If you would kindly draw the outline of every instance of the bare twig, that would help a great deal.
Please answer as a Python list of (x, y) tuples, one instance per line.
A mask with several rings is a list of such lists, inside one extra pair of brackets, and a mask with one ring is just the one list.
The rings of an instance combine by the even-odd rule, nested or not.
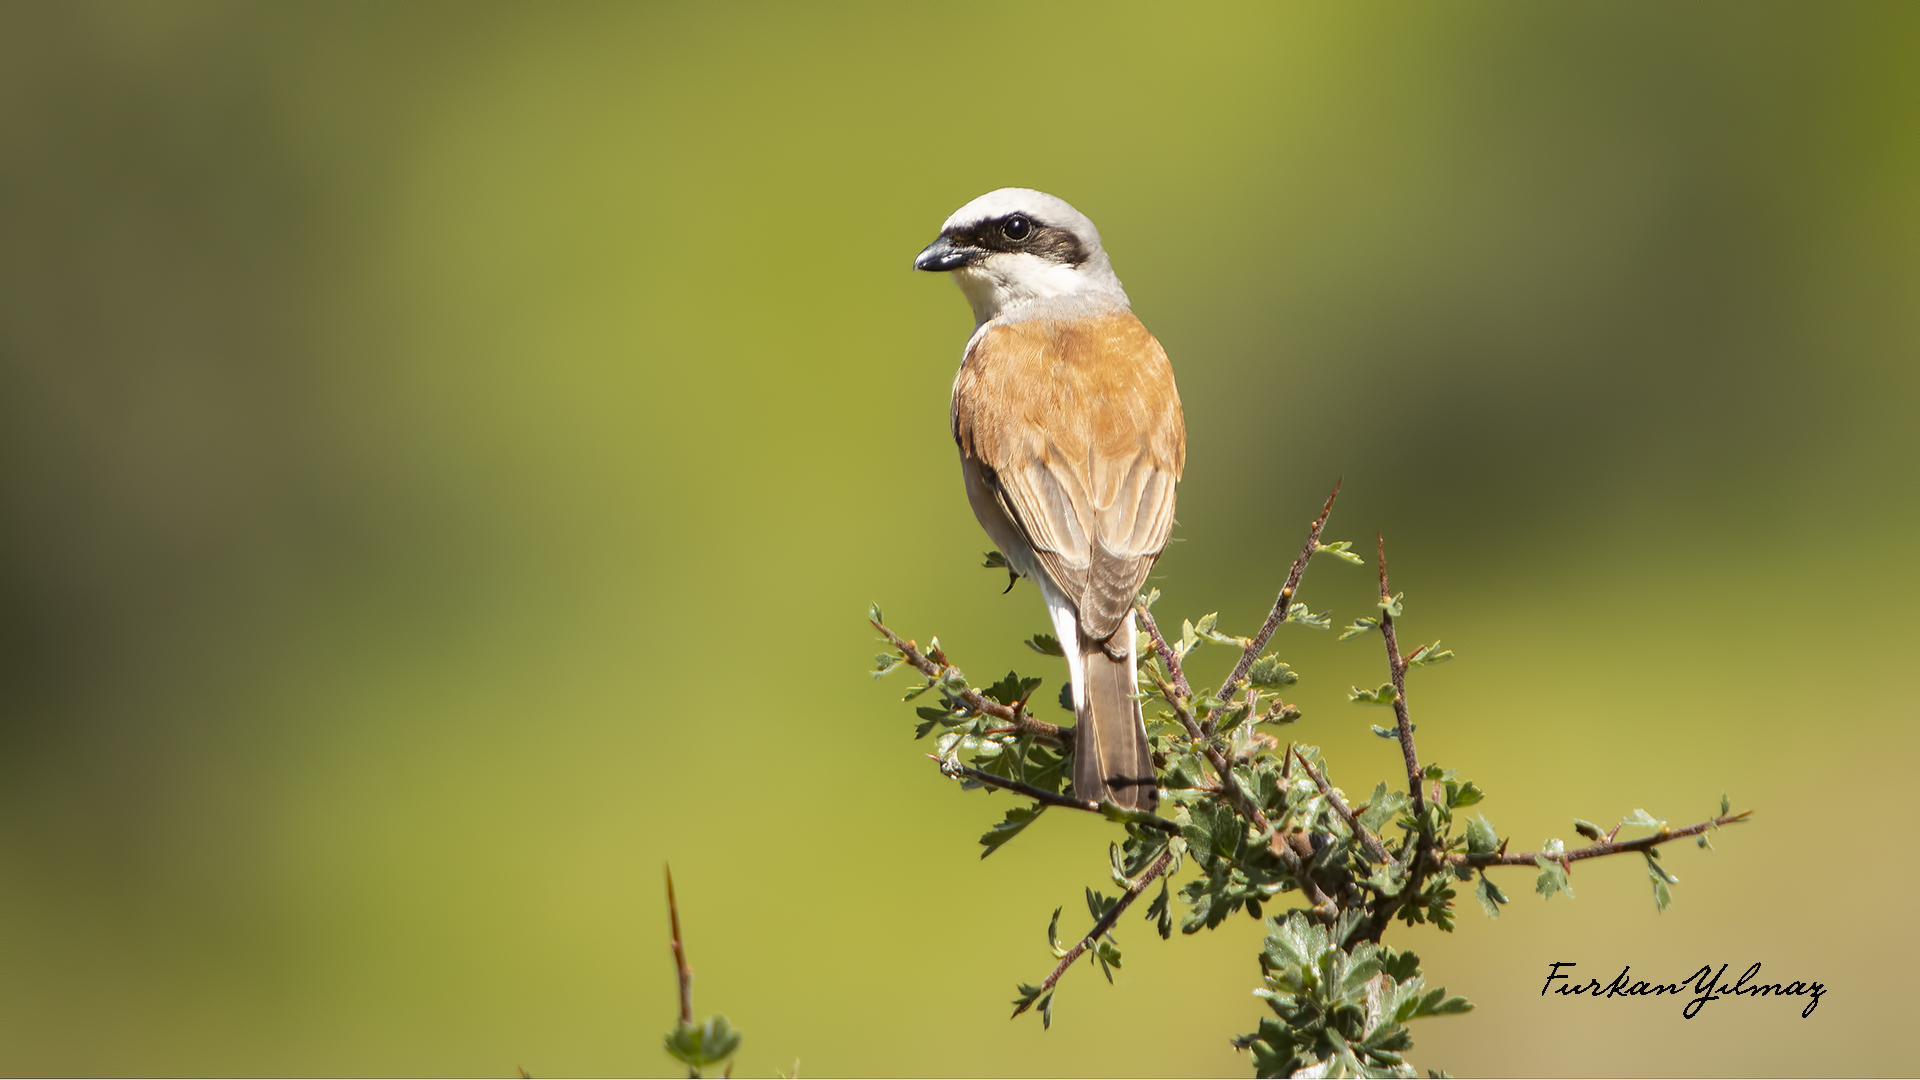
[[(1161, 696), (1174, 710), (1177, 718), (1193, 740), (1203, 740), (1205, 735), (1191, 709), (1189, 691), (1185, 694), (1169, 679), (1163, 678), (1155, 668), (1149, 665), (1145, 667)], [(1156, 648), (1164, 648), (1164, 642), (1150, 616), (1143, 611), (1142, 615), (1151, 637), (1157, 640)], [(1186, 678), (1176, 665), (1172, 673), (1173, 677), (1183, 684)]]
[(1172, 851), (1169, 846), (1118, 899), (1114, 905), (1079, 942), (1070, 948), (1041, 985), (1041, 993), (1034, 995), (1032, 1000), (1018, 1005), (1012, 1015), (1016, 1017), (1054, 988), (1060, 978), (1099, 938), (1110, 932), (1121, 916), (1150, 883), (1164, 874), (1171, 865)]
[[(1008, 722), (1018, 733), (1038, 738), (1056, 747), (1065, 747), (1071, 744), (1073, 730), (1036, 719), (1027, 714), (1024, 702), (1014, 706), (1003, 705), (969, 687), (957, 695), (971, 711)], [(900, 637), (883, 624), (870, 618), (870, 624), (883, 635), (903, 656), (907, 664), (931, 679), (943, 679), (951, 667), (943, 659), (938, 662), (922, 653), (915, 642)]]
[(1426, 799), (1422, 789), (1422, 769), (1419, 763), (1405, 692), (1406, 663), (1399, 650), (1390, 609), (1392, 599), (1382, 534), (1377, 534), (1381, 615), (1378, 626), (1382, 633), (1393, 687), (1397, 737), (1403, 755), (1414, 818), (1419, 824), (1417, 835), (1412, 836), (1403, 850), (1409, 873), (1408, 881), (1395, 896), (1383, 898), (1364, 926), (1366, 939), (1378, 941), (1400, 908), (1420, 897), (1428, 873), (1443, 864), (1443, 854), (1437, 850), (1430, 822), (1425, 812)]
[[(1156, 685), (1175, 710), (1176, 714), (1195, 746), (1213, 767), (1220, 781), (1220, 796), (1263, 835), (1271, 830), (1271, 824), (1263, 812), (1246, 794), (1232, 770), (1232, 764), (1201, 727), (1184, 700), (1169, 696), (1169, 680), (1161, 680), (1155, 673)], [(1333, 915), (1331, 899), (1313, 882), (1296, 856), (1289, 849), (1276, 852), (1287, 872), (1296, 879), (1319, 915), (1329, 918)], [(1171, 679), (1184, 683), (1185, 679), (1177, 653), (1168, 645), (1144, 607), (1135, 605), (1156, 648), (1169, 670)]]
[(1427, 836), (1424, 813), (1425, 803), (1421, 782), (1422, 769), (1419, 763), (1406, 699), (1405, 682), (1406, 665), (1398, 648), (1391, 614), (1386, 605), (1391, 601), (1383, 535), (1377, 534), (1379, 557), (1379, 576), (1381, 608), (1380, 626), (1389, 660), (1391, 677), (1395, 692), (1393, 704), (1396, 716), (1398, 740), (1402, 749), (1414, 810), (1415, 819), (1422, 822), (1423, 840), (1430, 842), (1432, 837)]
[(1559, 853), (1535, 852), (1509, 854), (1499, 853), (1478, 854), (1458, 853), (1447, 856), (1448, 865), (1466, 865), (1474, 867), (1505, 866), (1534, 866), (1539, 857), (1564, 864), (1580, 860), (1651, 849), (1664, 843), (1697, 835), (1717, 827), (1745, 822), (1753, 811), (1744, 811), (1677, 829), (1666, 830), (1647, 837), (1622, 842), (1601, 842)]
[(1306, 770), (1330, 805), (1362, 842), (1368, 854), (1374, 861), (1391, 865), (1396, 862), (1380, 840), (1359, 822), (1354, 812), (1348, 808), (1320, 771), (1290, 744), (1289, 751)]
[[(983, 771), (954, 761), (943, 760), (929, 753), (928, 757), (938, 762), (942, 773), (955, 778), (964, 777), (989, 786), (1017, 793), (1048, 805), (1104, 814), (1107, 807), (1103, 803), (1059, 794)], [(1180, 826), (1173, 821), (1150, 814), (1128, 810), (1128, 819), (1163, 832), (1178, 834)]]
[[(1221, 796), (1262, 834), (1271, 831), (1271, 822), (1240, 785), (1227, 756), (1212, 741), (1212, 714), (1203, 719), (1195, 716), (1191, 708), (1192, 693), (1178, 653), (1169, 645), (1146, 606), (1136, 602), (1135, 608), (1153, 646), (1167, 669), (1168, 678), (1163, 680), (1148, 667), (1162, 696), (1168, 701), (1195, 746), (1212, 765), (1220, 781)], [(1244, 675), (1279, 624), (1283, 621), (1339, 491), (1337, 483), (1320, 516), (1310, 526), (1309, 538), (1291, 569), (1274, 607), (1260, 633), (1247, 646), (1224, 688), (1229, 688)], [(1276, 851), (1286, 872), (1296, 880), (1314, 908), (1316, 917), (1330, 920), (1334, 915), (1333, 901), (1317, 886), (1290, 848)], [(1223, 709), (1231, 706), (1230, 696), (1223, 688)]]
[[(1164, 638), (1150, 612), (1142, 605), (1136, 603), (1136, 610), (1155, 650), (1169, 667), (1170, 679), (1173, 689), (1177, 691), (1179, 701), (1183, 702), (1191, 699), (1192, 691), (1173, 651)], [(1174, 697), (1163, 694), (1176, 708), (1180, 707)]]
[(669, 905), (671, 932), (670, 944), (677, 968), (681, 1025), (687, 1025), (692, 1023), (692, 988), (693, 972), (687, 963), (681, 935), (670, 865), (665, 870), (667, 894)]
[(1230, 708), (1240, 680), (1244, 678), (1280, 624), (1287, 619), (1293, 599), (1308, 563), (1317, 549), (1321, 534), (1339, 492), (1342, 481), (1337, 481), (1324, 505), (1320, 516), (1311, 524), (1308, 537), (1299, 555), (1290, 567), (1288, 576), (1269, 615), (1222, 684), (1217, 697)]

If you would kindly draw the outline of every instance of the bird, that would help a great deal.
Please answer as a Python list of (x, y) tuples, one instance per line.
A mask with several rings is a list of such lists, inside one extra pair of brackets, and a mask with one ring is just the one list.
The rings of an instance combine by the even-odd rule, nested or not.
[(1031, 188), (1002, 188), (978, 197), (955, 211), (913, 262), (915, 270), (950, 273), (977, 320), (954, 381), (950, 418), (970, 507), (1013, 571), (1037, 584), (1068, 663), (1075, 716), (1072, 787), (1076, 798), (1150, 812), (1159, 805), (1157, 778), (1137, 692), (1135, 598), (1167, 543), (1174, 521), (1176, 487), (1185, 463), (1184, 420), (1172, 368), (1164, 349), (1136, 316), (1092, 221), (1061, 198)]

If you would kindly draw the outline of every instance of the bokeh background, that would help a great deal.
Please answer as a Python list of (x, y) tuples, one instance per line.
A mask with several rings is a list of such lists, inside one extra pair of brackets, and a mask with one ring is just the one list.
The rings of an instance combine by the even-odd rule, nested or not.
[[(945, 422), (949, 382), (971, 320), (952, 286), (907, 265), (954, 206), (1008, 183), (1057, 191), (1097, 220), (1141, 314), (1175, 359), (1191, 437), (1178, 540), (1160, 566), (1161, 611), (1254, 624), (1327, 487), (1346, 479), (1331, 538), (1388, 537), (1409, 638), (1443, 638), (1460, 659), (1412, 679), (1422, 749), (1492, 792), (1482, 809), (1521, 846), (1641, 807), (1680, 823), (1709, 813), (1723, 790), (1757, 815), (1710, 853), (1675, 845), (1676, 906), (1656, 915), (1638, 859), (1580, 866), (1576, 899), (1541, 902), (1516, 870), (1508, 916), (1396, 936), (1478, 1011), (1417, 1024), (1415, 1062), (1464, 1074), (1911, 1074), (1920, 1061), (1901, 1024), (1916, 950), (1912, 827), (1920, 298), (1920, 6), (1738, 2), (1682, 4), (498, 5), (8, 4), (0, 32), (0, 1072), (58, 1074), (671, 1074), (658, 1042), (674, 1015), (660, 866), (677, 872), (699, 1013), (726, 1012), (747, 1033), (738, 1074), (1249, 1074), (1225, 1039), (1257, 1022), (1254, 920), (1163, 943), (1129, 917), (1118, 984), (1069, 975), (1050, 1030), (1006, 1018), (1014, 984), (1046, 973), (1045, 919), (1105, 879), (1107, 826), (1056, 815), (984, 864), (974, 839), (1008, 804), (943, 782), (911, 739), (904, 680), (873, 685), (867, 603), (979, 674), (1050, 667), (1017, 644), (1045, 622), (1030, 586), (1003, 597), (961, 493)], [(1396, 756), (1344, 690), (1381, 681), (1378, 644), (1289, 628), (1278, 645), (1304, 674), (1297, 737), (1323, 746), (1349, 792), (1394, 775)], [(1826, 983), (1823, 1003), (1725, 1001), (1684, 1022), (1675, 1003), (1542, 1000), (1548, 962), (1678, 977), (1709, 961)], [(1369, 608), (1370, 571), (1317, 562), (1303, 595), (1342, 621)]]

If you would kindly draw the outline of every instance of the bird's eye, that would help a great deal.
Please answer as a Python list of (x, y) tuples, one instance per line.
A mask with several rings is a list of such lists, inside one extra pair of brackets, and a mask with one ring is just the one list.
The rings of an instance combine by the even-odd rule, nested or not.
[(1001, 230), (1004, 236), (1009, 240), (1017, 242), (1025, 240), (1032, 233), (1032, 223), (1023, 216), (1015, 216), (1006, 220), (1002, 225)]

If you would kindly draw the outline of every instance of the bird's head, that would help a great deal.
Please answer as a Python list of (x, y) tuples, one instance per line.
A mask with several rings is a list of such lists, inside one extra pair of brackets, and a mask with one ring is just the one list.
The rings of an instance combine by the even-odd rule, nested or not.
[(981, 324), (1001, 314), (1014, 314), (1034, 301), (1070, 297), (1126, 306), (1128, 302), (1091, 220), (1062, 199), (1030, 188), (1002, 188), (977, 198), (953, 213), (943, 225), (939, 237), (920, 252), (913, 264), (916, 270), (951, 272)]

